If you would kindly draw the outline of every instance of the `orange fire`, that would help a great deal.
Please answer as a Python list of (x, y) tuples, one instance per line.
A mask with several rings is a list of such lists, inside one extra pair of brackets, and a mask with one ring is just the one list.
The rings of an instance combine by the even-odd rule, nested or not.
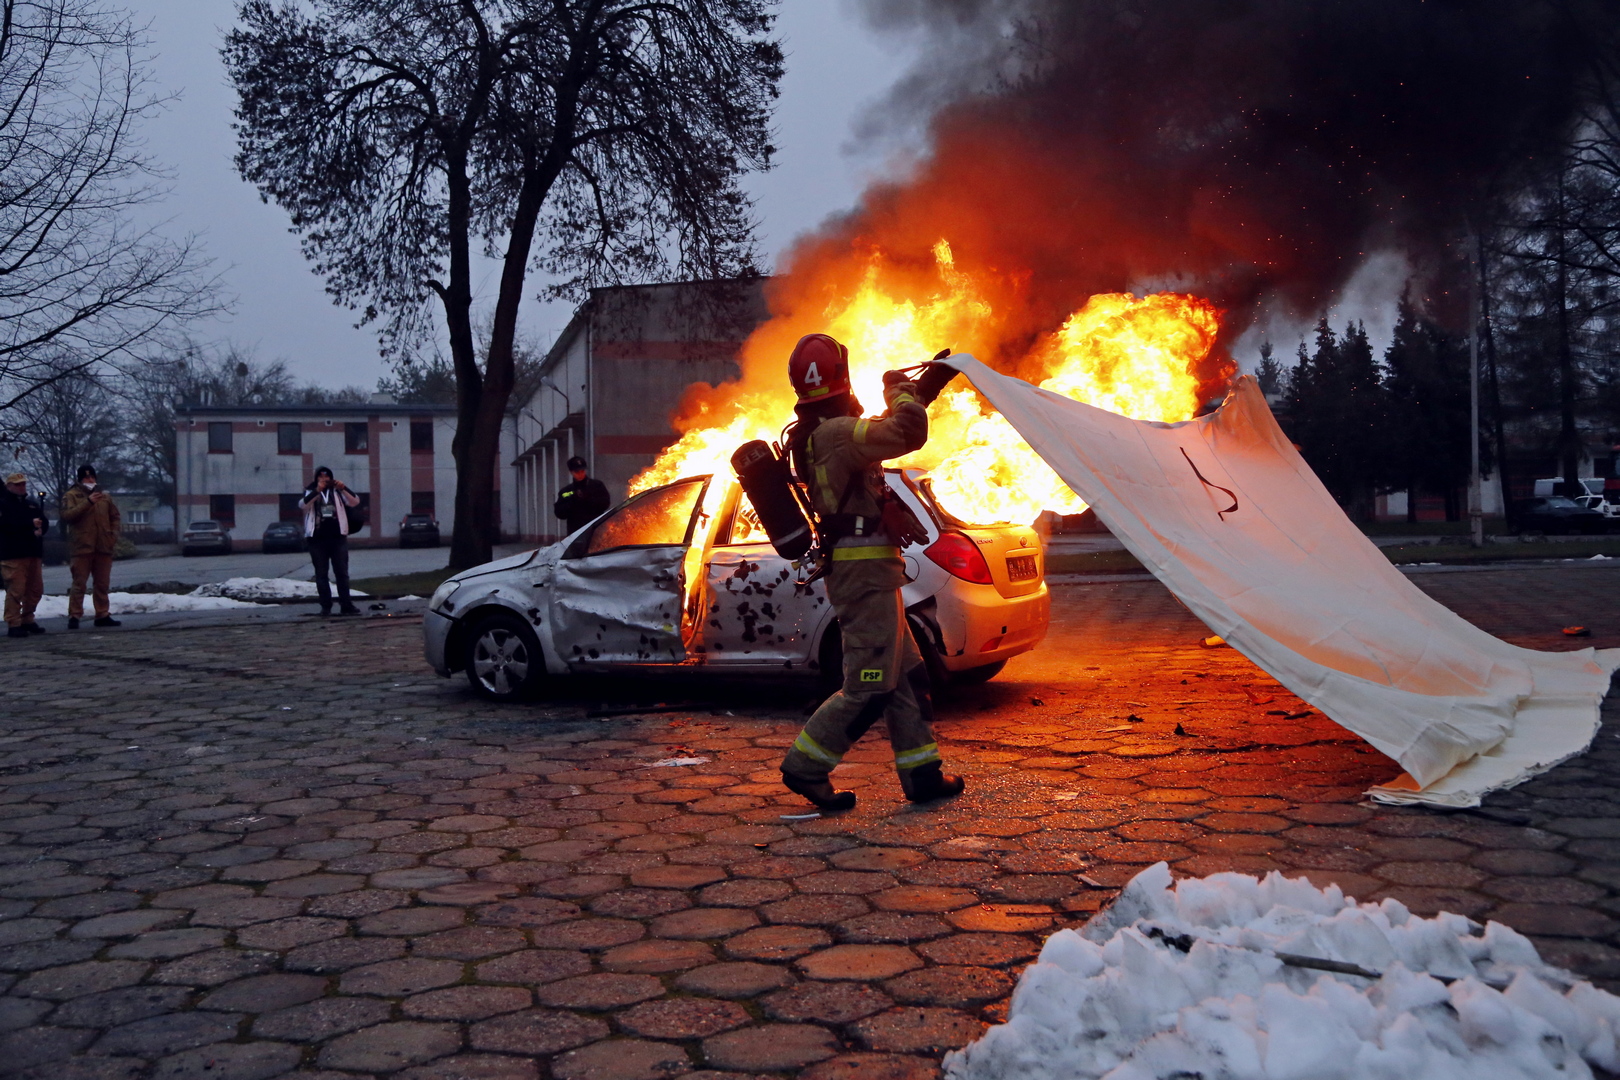
[[(948, 241), (934, 244), (932, 272), (924, 277), (890, 264), (881, 253), (870, 253), (839, 295), (824, 296), (822, 304), (793, 303), (756, 331), (743, 349), (743, 379), (717, 388), (700, 387), (676, 423), (685, 433), (629, 485), (632, 493), (688, 475), (729, 472), (729, 456), (742, 443), (755, 438), (774, 440), (792, 417), (793, 396), (785, 376), (785, 358), (798, 334), (820, 330), (848, 345), (854, 391), (870, 413), (881, 407), (881, 376), (885, 370), (917, 364), (945, 345), (971, 352), (997, 368), (1040, 379), (1041, 387), (1132, 418), (1174, 422), (1194, 417), (1199, 405), (1199, 367), (1213, 347), (1219, 327), (1218, 311), (1209, 302), (1186, 294), (1160, 293), (1140, 298), (1120, 293), (1094, 295), (1057, 328), (1023, 349), (1002, 340), (1004, 322), (995, 305), (1015, 300), (1019, 284), (990, 274), (974, 275), (958, 268)], [(950, 513), (973, 522), (1031, 522), (1044, 510), (1077, 514), (1086, 506), (970, 386), (953, 384), (931, 407), (929, 445), (898, 464), (930, 470), (935, 495)]]

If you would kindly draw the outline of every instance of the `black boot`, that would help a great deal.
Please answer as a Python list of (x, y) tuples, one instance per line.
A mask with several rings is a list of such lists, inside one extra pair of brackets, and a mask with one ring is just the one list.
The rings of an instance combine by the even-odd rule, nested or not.
[(67, 628), (70, 630), (75, 630), (79, 628), (80, 624), (80, 619), (77, 617), (70, 617), (68, 621)]
[(909, 771), (909, 783), (903, 783), (906, 798), (913, 803), (925, 803), (955, 797), (965, 790), (965, 782), (960, 776), (943, 774), (940, 763), (931, 762)]
[(113, 618), (109, 615), (96, 618), (93, 624), (97, 627), (116, 627), (122, 625), (121, 621)]
[(782, 771), (782, 783), (790, 790), (806, 798), (820, 809), (828, 812), (851, 810), (856, 805), (856, 796), (854, 792), (846, 790), (835, 790), (827, 779), (813, 781)]
[(8, 638), (25, 638), (30, 636), (27, 630), (20, 626), (9, 627), (7, 634)]
[(24, 623), (23, 628), (31, 635), (41, 635), (47, 633), (46, 629), (36, 622)]

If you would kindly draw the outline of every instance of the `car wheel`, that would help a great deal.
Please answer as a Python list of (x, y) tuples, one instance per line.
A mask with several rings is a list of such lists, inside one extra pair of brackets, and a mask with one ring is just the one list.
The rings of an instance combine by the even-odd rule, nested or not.
[(514, 614), (500, 612), (485, 616), (472, 626), (466, 636), (467, 646), (465, 668), (470, 685), (477, 696), (496, 701), (518, 701), (532, 696), (544, 675), (544, 665), (538, 640), (526, 622)]
[(970, 685), (985, 683), (997, 676), (1006, 666), (1007, 661), (1003, 659), (990, 664), (979, 666), (954, 673), (954, 679), (957, 683)]

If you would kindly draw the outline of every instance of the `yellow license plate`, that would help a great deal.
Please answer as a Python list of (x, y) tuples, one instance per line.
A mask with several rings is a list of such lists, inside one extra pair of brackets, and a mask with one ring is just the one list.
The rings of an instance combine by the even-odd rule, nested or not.
[(1006, 561), (1008, 576), (1011, 581), (1025, 581), (1035, 579), (1038, 575), (1037, 561), (1035, 555), (1009, 556)]

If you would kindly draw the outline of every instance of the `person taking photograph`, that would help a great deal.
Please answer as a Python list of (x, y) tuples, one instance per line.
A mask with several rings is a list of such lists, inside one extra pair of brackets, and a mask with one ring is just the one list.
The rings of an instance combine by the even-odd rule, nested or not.
[(360, 615), (359, 609), (352, 602), (349, 589), (349, 560), (347, 539), (350, 531), (348, 511), (360, 506), (360, 499), (341, 481), (335, 479), (331, 470), (323, 465), (317, 469), (300, 502), (322, 616), (330, 615), (332, 606), (331, 584), (328, 579), (328, 569), (336, 580), (340, 615)]

